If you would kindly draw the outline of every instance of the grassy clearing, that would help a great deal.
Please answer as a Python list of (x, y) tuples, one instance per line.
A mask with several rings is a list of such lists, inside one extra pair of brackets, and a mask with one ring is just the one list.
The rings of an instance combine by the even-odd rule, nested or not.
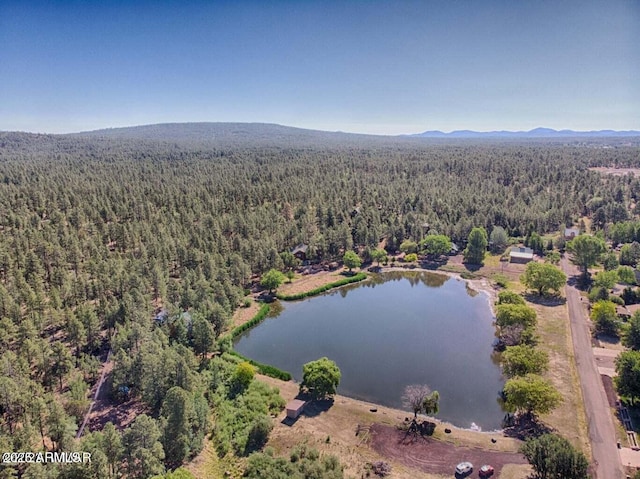
[(531, 476), (529, 475), (533, 472), (531, 467), (528, 465), (522, 465), (508, 464), (503, 467), (498, 479), (520, 479)]
[(301, 292), (293, 294), (286, 294), (278, 293), (277, 295), (278, 299), (288, 301), (298, 300), (320, 294), (334, 288), (353, 283), (361, 281), (367, 278), (367, 273), (361, 272), (351, 276), (344, 277), (337, 281), (320, 286), (309, 291)]
[(573, 350), (568, 312), (566, 304), (553, 305), (549, 304), (540, 304), (530, 303), (538, 315), (538, 324), (537, 333), (540, 338), (538, 347), (548, 353), (550, 361), (547, 376), (562, 395), (563, 401), (561, 405), (550, 414), (542, 417), (543, 421), (550, 426), (590, 457), (590, 446), (588, 438), (587, 423), (579, 380)]
[(445, 264), (437, 268), (440, 271), (449, 272), (458, 274), (467, 273), (468, 273), (468, 270), (464, 267), (460, 265), (452, 264)]
[(499, 268), (500, 266), (500, 261), (501, 255), (486, 254), (484, 261), (484, 266), (486, 267), (495, 268)]
[(327, 272), (323, 271), (311, 274), (303, 275), (296, 275), (294, 279), (291, 283), (286, 282), (278, 288), (278, 292), (285, 295), (291, 295), (311, 290), (329, 283), (334, 282), (344, 277), (339, 270)]
[(250, 320), (258, 313), (261, 304), (255, 301), (252, 301), (250, 307), (241, 307), (236, 310), (233, 315), (230, 325), (231, 329), (238, 327)]

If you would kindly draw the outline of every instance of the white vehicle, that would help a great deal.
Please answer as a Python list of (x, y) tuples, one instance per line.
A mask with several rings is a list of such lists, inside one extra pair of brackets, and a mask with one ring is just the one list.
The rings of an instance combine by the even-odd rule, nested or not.
[(472, 463), (468, 462), (462, 462), (457, 465), (455, 470), (456, 474), (458, 474), (465, 475), (470, 473), (473, 471), (473, 467)]

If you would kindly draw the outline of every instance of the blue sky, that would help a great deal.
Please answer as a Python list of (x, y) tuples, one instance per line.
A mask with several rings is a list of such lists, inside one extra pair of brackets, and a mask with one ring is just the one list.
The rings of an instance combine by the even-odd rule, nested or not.
[(413, 133), (431, 129), (518, 130), (542, 126), (560, 129), (640, 129), (640, 0), (516, 1), (448, 0), (436, 1), (174, 1), (0, 1), (0, 129), (55, 133), (164, 122), (209, 121), (267, 122), (316, 129), (385, 134)]

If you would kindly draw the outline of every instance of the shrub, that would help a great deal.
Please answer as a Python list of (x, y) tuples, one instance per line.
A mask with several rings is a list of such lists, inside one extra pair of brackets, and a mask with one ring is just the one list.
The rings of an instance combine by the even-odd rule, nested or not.
[(526, 345), (533, 346), (537, 343), (537, 338), (533, 327), (525, 328), (523, 325), (515, 324), (501, 328), (500, 327), (499, 337), (495, 349), (502, 352), (506, 347), (513, 346), (517, 346), (522, 344)]
[(550, 434), (546, 434), (537, 438), (529, 440), (522, 446), (521, 451), (525, 456), (533, 468), (537, 475), (534, 477), (561, 477), (567, 479), (583, 479), (588, 477), (588, 468), (589, 464), (587, 459), (582, 452), (576, 449), (565, 439), (559, 436)]
[(409, 253), (411, 254), (407, 254), (404, 258), (404, 261), (408, 263), (417, 261), (417, 254), (415, 253)]
[(413, 241), (409, 240), (404, 240), (401, 244), (399, 248), (401, 252), (406, 253), (407, 255), (416, 253), (418, 249), (418, 245)]
[(247, 361), (244, 361), (237, 365), (237, 366), (232, 379), (232, 383), (234, 388), (240, 391), (245, 390), (249, 385), (253, 379), (256, 371), (256, 368)]
[(609, 301), (610, 301), (617, 305), (624, 306), (625, 304), (624, 300), (620, 297), (618, 296), (613, 295), (609, 296)]
[(593, 286), (589, 292), (588, 296), (589, 302), (595, 302), (609, 299), (609, 295), (608, 290), (602, 287), (598, 286)]
[(378, 461), (368, 464), (368, 466), (372, 472), (376, 475), (380, 477), (385, 477), (391, 474), (392, 469), (390, 464), (384, 461)]
[(607, 334), (617, 336), (620, 328), (620, 323), (617, 316), (615, 304), (610, 301), (598, 301), (592, 308), (590, 317), (594, 324), (596, 333), (603, 334)]
[(216, 416), (213, 438), (218, 453), (223, 456), (231, 450), (237, 455), (245, 455), (262, 446), (271, 431), (271, 422), (270, 415), (277, 414), (284, 408), (285, 402), (279, 393), (278, 389), (266, 385), (258, 381), (252, 381), (248, 388), (241, 394), (230, 397), (223, 393), (214, 395), (214, 405)]
[(627, 305), (634, 304), (638, 304), (640, 301), (640, 289), (634, 289), (630, 287), (626, 287), (623, 291), (621, 298), (625, 301), (623, 302)]
[(508, 285), (508, 278), (504, 275), (500, 273), (493, 275), (493, 279), (497, 285), (505, 289)]
[(503, 291), (498, 294), (498, 299), (497, 304), (507, 304), (526, 305), (525, 300), (518, 294), (512, 291)]
[(520, 324), (526, 328), (535, 326), (537, 321), (535, 310), (528, 306), (517, 304), (499, 304), (496, 308), (496, 322), (498, 327), (502, 328), (509, 325)]
[(634, 270), (629, 266), (620, 266), (617, 270), (618, 277), (621, 282), (628, 285), (636, 285), (636, 280)]
[(266, 443), (268, 441), (269, 435), (273, 428), (272, 420), (267, 415), (260, 415), (253, 423), (249, 431), (245, 451), (248, 453), (261, 449)]
[(284, 381), (288, 381), (292, 379), (291, 374), (287, 372), (270, 365), (266, 365), (245, 357), (235, 351), (230, 351), (229, 354), (234, 356), (242, 360), (247, 362), (256, 368), (260, 374), (282, 380)]
[(546, 352), (536, 349), (530, 346), (519, 345), (507, 347), (502, 356), (503, 369), (506, 376), (510, 377), (517, 376), (523, 376), (530, 373), (536, 374), (540, 374), (544, 372), (548, 369), (548, 364), (549, 360)]

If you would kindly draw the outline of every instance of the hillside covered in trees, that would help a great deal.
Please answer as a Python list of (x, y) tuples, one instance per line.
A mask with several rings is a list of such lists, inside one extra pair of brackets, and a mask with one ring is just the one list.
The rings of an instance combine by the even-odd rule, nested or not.
[[(602, 176), (587, 168), (595, 166), (640, 166), (640, 147), (594, 142), (451, 142), (314, 132), (267, 125), (198, 125), (163, 125), (71, 135), (0, 134), (0, 447), (3, 451), (91, 449), (99, 458), (81, 477), (148, 477), (179, 465), (201, 450), (204, 436), (212, 430), (219, 454), (247, 455), (262, 446), (269, 415), (283, 406), (276, 392), (247, 378), (246, 365), (224, 355), (213, 359), (208, 356), (254, 278), (272, 268), (283, 269), (282, 253), (301, 243), (307, 244), (311, 260), (336, 260), (352, 248), (364, 255), (382, 243), (392, 252), (406, 239), (419, 240), (427, 229), (463, 243), (473, 227), (503, 227), (510, 236), (549, 232), (589, 214), (597, 227), (625, 221), (640, 195), (640, 180), (630, 176)], [(97, 382), (101, 363), (109, 349), (114, 357), (114, 370), (109, 392), (115, 402), (135, 401), (145, 412), (123, 431), (110, 427), (84, 435), (82, 445), (73, 439), (88, 406), (88, 389)], [(34, 465), (29, 477), (57, 477), (48, 468), (48, 476)], [(58, 477), (80, 477), (78, 470), (61, 468)]]

